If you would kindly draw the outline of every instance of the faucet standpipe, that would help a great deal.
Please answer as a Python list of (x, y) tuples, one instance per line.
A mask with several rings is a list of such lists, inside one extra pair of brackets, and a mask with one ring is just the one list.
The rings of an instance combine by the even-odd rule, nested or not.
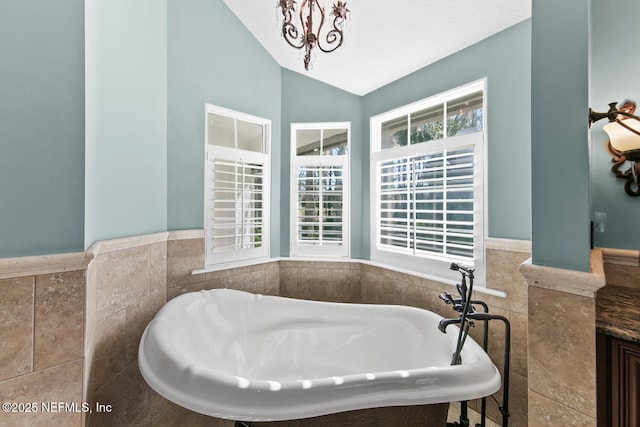
[[(503, 316), (489, 314), (488, 305), (482, 301), (471, 301), (473, 289), (474, 269), (460, 264), (452, 263), (450, 269), (461, 273), (462, 278), (461, 283), (456, 286), (461, 298), (455, 299), (446, 291), (438, 297), (448, 305), (451, 304), (456, 312), (460, 313), (457, 318), (443, 319), (439, 322), (438, 329), (445, 334), (448, 324), (459, 324), (459, 332), (455, 351), (450, 365), (458, 365), (462, 364), (461, 352), (469, 332), (469, 328), (474, 326), (474, 321), (484, 321), (484, 339), (483, 348), (487, 352), (488, 344), (488, 322), (492, 320), (501, 320), (505, 326), (505, 345), (503, 371), (503, 403), (499, 408), (502, 415), (502, 427), (508, 427), (509, 409), (508, 410), (509, 394), (509, 372), (510, 350), (510, 321)], [(461, 408), (460, 423), (447, 423), (447, 426), (469, 426), (469, 420), (467, 416), (467, 402), (461, 402)], [(486, 397), (482, 401), (481, 424), (475, 425), (484, 427), (486, 416)], [(481, 305), (485, 312), (476, 312), (473, 304)], [(465, 283), (468, 277), (470, 286)]]

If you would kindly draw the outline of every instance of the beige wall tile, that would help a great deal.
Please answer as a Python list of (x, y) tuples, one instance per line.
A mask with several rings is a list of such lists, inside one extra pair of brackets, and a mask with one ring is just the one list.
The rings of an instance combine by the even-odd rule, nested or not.
[(313, 268), (315, 264), (314, 261), (306, 261), (286, 260), (281, 260), (280, 263), (281, 267), (290, 268)]
[[(511, 372), (510, 376), (509, 401), (509, 412), (508, 423), (509, 427), (526, 427), (529, 425), (537, 427), (537, 425), (528, 423), (528, 414), (527, 381), (526, 376), (522, 376)], [(503, 388), (492, 395), (495, 400), (489, 397), (486, 404), (487, 412), (487, 418), (501, 426), (503, 417), (498, 406), (503, 404)], [(476, 400), (476, 410), (480, 412), (480, 400)], [(555, 427), (562, 427), (560, 425)]]
[(34, 336), (34, 371), (80, 358), (83, 354), (83, 336), (85, 291), (85, 274), (83, 270), (74, 272), (53, 274), (36, 277), (36, 282), (34, 320), (35, 329)]
[(595, 384), (595, 299), (541, 288), (529, 287), (529, 324), (528, 328), (529, 346), (528, 374), (530, 390), (584, 414), (595, 418), (596, 399)]
[[(417, 307), (437, 313), (445, 317), (450, 317), (457, 314), (441, 301), (438, 297), (438, 295), (443, 292), (431, 288), (425, 285), (425, 281), (423, 279), (419, 284), (411, 283), (403, 284), (402, 291), (400, 297), (400, 303), (404, 305)], [(442, 288), (447, 285), (441, 285), (440, 287)]]
[(400, 300), (399, 290), (398, 290), (397, 286), (390, 286), (388, 278), (383, 275), (381, 269), (376, 269), (376, 272), (372, 272), (368, 269), (364, 269), (362, 273), (362, 302), (365, 303), (390, 304), (398, 304)]
[(124, 369), (95, 391), (94, 400), (93, 404), (98, 403), (111, 405), (113, 409), (111, 412), (91, 413), (90, 427), (98, 427), (127, 426), (143, 409), (149, 403), (151, 395), (151, 389), (146, 383), (139, 371), (137, 361), (127, 365)]
[(339, 302), (343, 302), (356, 303), (360, 302), (361, 296), (361, 273), (359, 270), (351, 269), (334, 269), (332, 272), (332, 289), (328, 290), (333, 294), (332, 300)]
[(95, 332), (94, 345), (92, 387), (94, 390), (110, 380), (118, 373), (125, 368), (127, 364), (126, 355), (126, 310), (122, 310), (98, 321)]
[(220, 278), (234, 276), (248, 273), (251, 271), (255, 271), (255, 269), (249, 266), (242, 266), (238, 267), (208, 272), (205, 274), (206, 280), (212, 280)]
[(574, 426), (587, 427), (596, 427), (596, 419), (574, 410), (574, 409), (564, 406), (537, 393), (529, 393), (528, 410), (529, 426), (542, 427)]
[(519, 266), (531, 256), (526, 253), (501, 251), (499, 250), (487, 250), (487, 287), (495, 290), (504, 291), (507, 295), (506, 299), (490, 295), (477, 293), (476, 297), (484, 301), (491, 306), (498, 307), (523, 314), (527, 314), (527, 283), (525, 279), (518, 270)]
[[(62, 402), (77, 403), (79, 408), (82, 403), (82, 360), (78, 360), (60, 365), (0, 382), (0, 401), (22, 403), (36, 402), (38, 404), (52, 402)], [(52, 426), (61, 427), (77, 427), (81, 425), (81, 413), (71, 412), (44, 412), (40, 406), (38, 413), (0, 413), (0, 424), (8, 426), (48, 427)]]
[(296, 298), (319, 300), (325, 300), (332, 297), (333, 279), (332, 270), (326, 269), (317, 269), (313, 267), (304, 267), (298, 268), (297, 287), (297, 294)]
[(272, 268), (265, 270), (265, 294), (270, 295), (280, 295), (280, 271), (279, 267), (275, 267), (277, 268)]
[(264, 270), (260, 271), (248, 272), (229, 276), (228, 280), (229, 288), (254, 293), (259, 294), (263, 294), (266, 286), (266, 274)]
[(195, 275), (191, 274), (192, 270), (204, 268), (205, 254), (204, 239), (198, 238), (199, 239), (179, 240), (171, 240), (167, 242), (167, 284), (168, 288), (176, 287), (183, 285), (195, 283), (205, 280), (205, 275)]
[(319, 269), (350, 269), (351, 267), (351, 263), (349, 262), (337, 262), (319, 261), (315, 261), (313, 267)]
[(222, 277), (211, 280), (205, 281), (182, 286), (178, 288), (170, 288), (168, 290), (170, 293), (173, 289), (177, 289), (179, 292), (174, 295), (174, 297), (185, 293), (211, 289), (230, 288), (230, 277)]
[(136, 361), (138, 357), (138, 349), (141, 337), (146, 327), (166, 301), (163, 295), (159, 294), (154, 294), (143, 298), (143, 299), (137, 303), (128, 307), (125, 311), (126, 315), (125, 323), (125, 357), (127, 364)]
[(6, 279), (0, 280), (0, 380), (27, 373), (32, 370), (33, 336), (34, 322), (33, 318), (34, 296), (34, 277), (23, 277), (16, 279)]
[(166, 295), (167, 285), (167, 242), (164, 242), (150, 245), (149, 249), (150, 263), (150, 294), (154, 294), (158, 293)]
[(511, 330), (511, 370), (520, 375), (526, 377), (528, 372), (528, 321), (527, 316), (519, 313), (511, 312), (510, 314)]
[(295, 297), (298, 293), (297, 289), (297, 285), (298, 269), (294, 267), (288, 267), (281, 265), (279, 274), (280, 280), (280, 295), (288, 297)]
[(273, 262), (266, 262), (248, 266), (248, 272), (267, 270), (278, 270), (280, 266), (280, 265), (279, 261), (275, 261)]
[(101, 319), (124, 309), (129, 305), (139, 300), (150, 293), (150, 273), (149, 246), (142, 246), (101, 254), (96, 257), (97, 277), (97, 318)]

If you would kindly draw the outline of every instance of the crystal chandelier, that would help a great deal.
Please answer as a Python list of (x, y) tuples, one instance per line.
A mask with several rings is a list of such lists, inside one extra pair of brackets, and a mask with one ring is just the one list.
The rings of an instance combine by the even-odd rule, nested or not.
[(319, 0), (303, 0), (297, 14), (296, 11), (296, 0), (279, 0), (279, 7), (281, 8), (284, 19), (282, 27), (282, 35), (289, 45), (297, 49), (305, 48), (304, 64), (306, 70), (309, 70), (312, 49), (316, 46), (325, 53), (333, 52), (343, 44), (343, 28), (349, 11), (345, 2), (339, 0), (333, 4), (331, 13), (333, 17), (332, 28), (323, 33), (323, 27), (325, 23), (325, 9)]

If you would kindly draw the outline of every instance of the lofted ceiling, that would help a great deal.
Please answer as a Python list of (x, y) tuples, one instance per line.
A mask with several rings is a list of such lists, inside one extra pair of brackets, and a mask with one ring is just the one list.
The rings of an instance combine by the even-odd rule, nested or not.
[[(312, 58), (312, 68), (309, 72), (304, 69), (302, 51), (290, 47), (281, 36), (282, 15), (277, 0), (222, 0), (282, 67), (295, 71), (358, 95), (363, 95), (460, 50), (530, 17), (531, 13), (531, 0), (346, 0), (349, 13), (344, 44), (335, 52), (326, 54), (318, 51)], [(320, 0), (328, 12), (335, 0)]]

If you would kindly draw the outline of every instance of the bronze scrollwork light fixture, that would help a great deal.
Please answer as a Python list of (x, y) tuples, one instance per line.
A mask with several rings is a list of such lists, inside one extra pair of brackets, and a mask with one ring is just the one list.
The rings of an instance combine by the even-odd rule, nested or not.
[(323, 29), (326, 17), (325, 9), (319, 0), (303, 0), (299, 8), (298, 19), (294, 25), (296, 13), (296, 0), (279, 0), (279, 5), (284, 19), (282, 27), (282, 35), (289, 45), (297, 49), (305, 48), (304, 64), (307, 71), (311, 63), (311, 51), (316, 46), (325, 53), (333, 52), (342, 45), (344, 38), (343, 31), (348, 12), (347, 3), (340, 0), (333, 4), (331, 14), (333, 16), (332, 27), (323, 35)]
[[(612, 160), (614, 164), (611, 169), (615, 176), (626, 180), (624, 185), (625, 191), (628, 195), (635, 197), (640, 196), (640, 117), (633, 114), (636, 108), (635, 101), (625, 100), (618, 110), (616, 102), (609, 103), (609, 111), (600, 113), (589, 110), (589, 127), (596, 121), (607, 118), (610, 123), (602, 127), (609, 137), (606, 147), (613, 156)], [(626, 162), (630, 162), (630, 167), (625, 170), (620, 170)]]

